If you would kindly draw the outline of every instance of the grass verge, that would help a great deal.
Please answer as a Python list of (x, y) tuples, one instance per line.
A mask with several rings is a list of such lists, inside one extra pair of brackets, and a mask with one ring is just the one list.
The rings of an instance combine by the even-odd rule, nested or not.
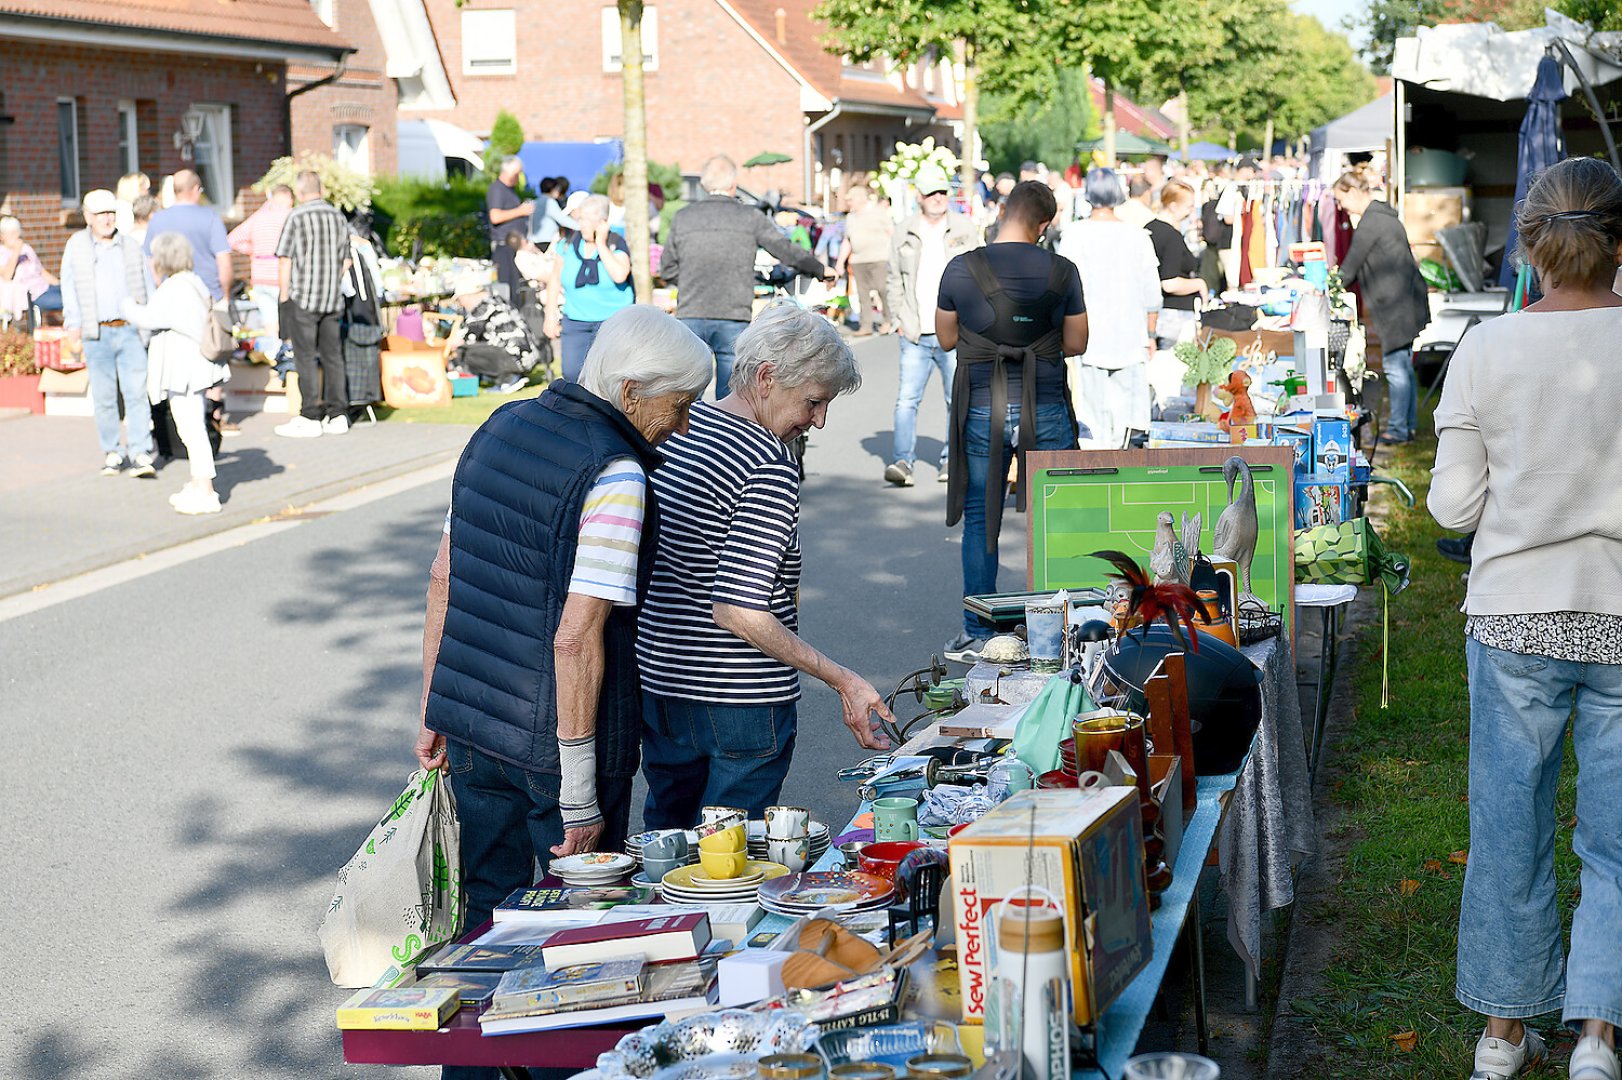
[(473, 397), (453, 398), (447, 405), (430, 408), (395, 409), (381, 404), (375, 407), (379, 420), (408, 423), (454, 424), (478, 426), (496, 409), (508, 402), (536, 396), (549, 384), (543, 372), (537, 372), (531, 376), (531, 382), (524, 389), (504, 395), (485, 390)]
[[(1355, 647), (1353, 715), (1319, 781), (1343, 809), (1347, 852), (1327, 922), (1338, 927), (1339, 940), (1323, 976), (1323, 992), (1283, 1004), (1307, 1021), (1330, 1052), (1318, 1075), (1328, 1078), (1460, 1078), (1468, 1075), (1481, 1019), (1453, 1000), (1457, 921), (1468, 846), (1468, 701), (1463, 643), (1461, 566), (1441, 558), (1433, 542), (1444, 534), (1423, 506), (1436, 449), (1433, 436), (1400, 447), (1380, 471), (1403, 479), (1418, 500), (1411, 510), (1384, 496), (1379, 530), (1390, 548), (1412, 557), (1412, 586), (1389, 602), (1389, 655), (1383, 655), (1381, 616), (1377, 614)], [(1558, 797), (1557, 880), (1563, 918), (1568, 930), (1579, 866), (1570, 845), (1575, 773), (1569, 746)], [(1569, 1054), (1571, 1039), (1553, 1014), (1531, 1022), (1555, 1043), (1557, 1061)], [(1390, 707), (1381, 707), (1382, 660), (1389, 662)], [(1557, 1076), (1548, 1063), (1524, 1076)]]

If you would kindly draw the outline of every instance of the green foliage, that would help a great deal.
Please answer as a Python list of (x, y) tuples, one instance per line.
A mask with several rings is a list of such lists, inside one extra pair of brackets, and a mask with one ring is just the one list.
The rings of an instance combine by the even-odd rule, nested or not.
[(252, 185), (253, 190), (264, 193), (277, 184), (285, 184), (293, 188), (298, 173), (308, 170), (316, 171), (322, 182), (325, 199), (339, 209), (347, 212), (370, 207), (375, 193), (375, 186), (369, 178), (340, 165), (328, 155), (306, 152), (295, 157), (280, 157), (274, 160), (266, 173)]
[[(663, 164), (650, 160), (646, 163), (649, 184), (658, 185), (665, 192), (667, 199), (678, 197), (682, 191), (682, 178), (680, 164)], [(590, 191), (599, 194), (606, 194), (610, 183), (614, 176), (621, 175), (624, 169), (623, 162), (610, 162), (591, 180)]]
[(1087, 72), (1074, 68), (1061, 68), (1054, 71), (1052, 93), (1037, 101), (1021, 102), (1016, 94), (990, 93), (983, 100), (984, 117), (980, 131), (991, 172), (1015, 171), (1024, 160), (1037, 160), (1062, 168), (1073, 159), (1075, 146), (1080, 141), (1099, 137), (1101, 129), (1088, 92)]
[(516, 117), (506, 109), (500, 109), (492, 126), (489, 141), (489, 150), (485, 158), (487, 170), (493, 173), (498, 170), (501, 160), (505, 157), (518, 153), (525, 141), (525, 135)]
[(483, 258), (489, 258), (489, 244), (484, 205), (487, 181), (478, 177), (450, 177), (443, 181), (408, 178), (386, 179), (379, 186), (375, 202), (379, 229), (391, 254), (412, 257), (422, 254)]
[(34, 375), (39, 373), (39, 369), (35, 363), (35, 349), (32, 337), (24, 331), (9, 327), (0, 331), (0, 377)]

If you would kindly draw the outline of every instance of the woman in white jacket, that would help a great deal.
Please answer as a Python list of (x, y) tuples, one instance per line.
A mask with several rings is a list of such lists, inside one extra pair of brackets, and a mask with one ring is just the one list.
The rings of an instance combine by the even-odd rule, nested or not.
[(1147, 367), (1152, 353), (1162, 296), (1158, 265), (1151, 239), (1147, 231), (1118, 218), (1114, 209), (1125, 201), (1125, 192), (1115, 171), (1099, 168), (1088, 173), (1083, 194), (1092, 208), (1090, 218), (1067, 225), (1056, 250), (1077, 265), (1090, 324), (1087, 352), (1071, 366), (1072, 399), (1082, 429), (1081, 447), (1120, 450), (1134, 431), (1148, 432), (1152, 402)]
[(205, 392), (228, 377), (225, 365), (205, 359), (200, 348), (211, 315), (212, 301), (208, 288), (194, 272), (191, 244), (179, 233), (165, 233), (154, 237), (151, 247), (153, 266), (160, 283), (147, 304), (141, 305), (125, 300), (120, 315), (143, 330), (156, 332), (149, 343), (148, 394), (153, 403), (167, 400), (178, 434), (187, 451), (191, 477), (188, 484), (169, 498), (177, 512), (190, 515), (221, 512), (221, 504), (214, 488), (215, 464), (205, 424)]

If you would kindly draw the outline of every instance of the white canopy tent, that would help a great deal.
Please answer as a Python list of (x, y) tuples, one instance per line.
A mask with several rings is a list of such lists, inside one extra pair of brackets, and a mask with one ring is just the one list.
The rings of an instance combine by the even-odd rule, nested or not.
[(1310, 135), (1310, 170), (1313, 177), (1328, 180), (1335, 179), (1344, 155), (1362, 152), (1383, 152), (1394, 135), (1395, 121), (1395, 94), (1388, 94), (1312, 131)]
[[(1591, 85), (1600, 86), (1622, 77), (1622, 32), (1594, 33), (1590, 27), (1549, 10), (1545, 27), (1508, 33), (1493, 23), (1459, 24), (1419, 28), (1413, 37), (1399, 38), (1395, 45), (1392, 74), (1397, 80), (1421, 85), (1432, 90), (1506, 101), (1524, 100), (1534, 84), (1537, 66), (1548, 46), (1563, 40)], [(1564, 72), (1568, 94), (1580, 93), (1580, 80), (1569, 69)]]

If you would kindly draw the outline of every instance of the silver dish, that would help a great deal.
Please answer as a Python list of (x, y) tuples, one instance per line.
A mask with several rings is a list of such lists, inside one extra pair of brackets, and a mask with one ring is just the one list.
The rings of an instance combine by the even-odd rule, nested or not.
[[(729, 1009), (660, 1023), (622, 1038), (613, 1050), (600, 1055), (597, 1064), (604, 1080), (651, 1080), (658, 1073), (661, 1080), (706, 1080), (708, 1073), (665, 1077), (661, 1070), (715, 1055), (747, 1055), (751, 1061), (769, 1053), (803, 1053), (813, 1046), (819, 1033), (816, 1026), (797, 1013), (760, 1013)], [(730, 1075), (718, 1074), (711, 1080), (733, 1080)]]

